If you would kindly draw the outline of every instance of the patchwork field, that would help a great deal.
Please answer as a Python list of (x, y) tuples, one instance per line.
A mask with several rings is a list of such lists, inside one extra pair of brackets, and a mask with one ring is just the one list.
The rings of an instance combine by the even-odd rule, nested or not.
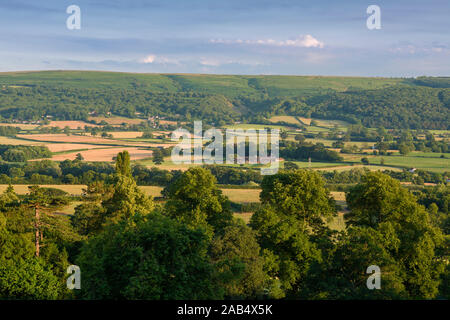
[(55, 134), (20, 134), (16, 137), (31, 140), (45, 142), (73, 143), (86, 144), (108, 145), (141, 146), (146, 146), (150, 145), (140, 142), (133, 142), (121, 140), (108, 139), (89, 135), (77, 135)]

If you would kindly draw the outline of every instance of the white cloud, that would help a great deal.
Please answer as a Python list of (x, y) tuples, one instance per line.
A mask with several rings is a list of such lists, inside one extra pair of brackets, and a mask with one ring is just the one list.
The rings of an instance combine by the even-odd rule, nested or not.
[(178, 59), (170, 58), (162, 56), (157, 56), (153, 54), (152, 54), (145, 56), (145, 57), (138, 60), (139, 63), (148, 64), (174, 64), (178, 65), (180, 62)]
[(155, 55), (149, 55), (140, 60), (141, 63), (146, 63), (144, 64), (153, 63), (155, 61), (156, 57)]
[(307, 34), (308, 35), (302, 35), (294, 39), (284, 40), (263, 39), (257, 40), (243, 40), (239, 39), (235, 40), (213, 39), (209, 41), (212, 43), (225, 44), (238, 44), (261, 45), (274, 46), (289, 47), (293, 47), (316, 48), (324, 48), (324, 43), (318, 40), (311, 35)]

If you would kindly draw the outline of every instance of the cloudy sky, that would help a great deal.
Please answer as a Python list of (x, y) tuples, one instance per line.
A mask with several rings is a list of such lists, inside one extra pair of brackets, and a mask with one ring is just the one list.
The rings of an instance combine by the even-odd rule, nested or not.
[[(0, 0), (0, 71), (69, 69), (141, 72), (188, 73), (325, 75), (388, 76), (450, 75), (450, 0), (366, 0), (306, 0), (69, 0)], [(381, 30), (369, 30), (366, 25), (368, 5), (377, 4), (381, 9)], [(81, 30), (70, 30), (66, 27), (67, 9), (72, 4), (81, 8)]]

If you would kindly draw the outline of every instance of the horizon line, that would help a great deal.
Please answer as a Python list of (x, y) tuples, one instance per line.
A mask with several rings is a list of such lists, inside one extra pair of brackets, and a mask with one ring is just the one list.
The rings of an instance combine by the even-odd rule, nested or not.
[(5, 71), (0, 71), (0, 75), (6, 74), (23, 73), (55, 72), (82, 72), (105, 73), (131, 74), (146, 75), (185, 75), (208, 76), (266, 76), (295, 77), (319, 77), (328, 78), (332, 77), (345, 78), (374, 78), (407, 79), (415, 79), (421, 77), (448, 78), (450, 78), (450, 76), (430, 76), (426, 75), (408, 76), (372, 76), (350, 75), (347, 76), (343, 75), (334, 75), (304, 74), (248, 74), (226, 73), (178, 73), (156, 72), (144, 72), (122, 71), (104, 70), (82, 69), (48, 69), (44, 70), (27, 70)]

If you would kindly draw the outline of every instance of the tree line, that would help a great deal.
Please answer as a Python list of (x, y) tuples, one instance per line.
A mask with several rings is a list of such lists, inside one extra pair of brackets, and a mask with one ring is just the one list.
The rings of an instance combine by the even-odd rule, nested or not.
[[(87, 162), (79, 159), (56, 162), (49, 160), (22, 162), (12, 162), (0, 161), (0, 184), (88, 184), (97, 181), (110, 181), (114, 173), (114, 166), (108, 162)], [(254, 169), (242, 167), (235, 168), (226, 166), (214, 165), (204, 165), (213, 175), (220, 185), (229, 185), (244, 186), (253, 183), (257, 185), (261, 183), (263, 178), (258, 168)], [(181, 174), (180, 170), (170, 170), (161, 169), (156, 166), (150, 168), (140, 164), (132, 164), (132, 175), (138, 184), (145, 186), (166, 186), (170, 184)], [(387, 169), (382, 172), (402, 182), (410, 182), (416, 185), (422, 185), (426, 183), (445, 184), (450, 172), (438, 173), (419, 169), (412, 173), (407, 170), (397, 171)], [(362, 176), (369, 170), (364, 168), (356, 168), (346, 171), (320, 171), (328, 185), (337, 184), (355, 184), (360, 182)], [(298, 165), (289, 161), (285, 161), (283, 166), (287, 169), (299, 169)]]

